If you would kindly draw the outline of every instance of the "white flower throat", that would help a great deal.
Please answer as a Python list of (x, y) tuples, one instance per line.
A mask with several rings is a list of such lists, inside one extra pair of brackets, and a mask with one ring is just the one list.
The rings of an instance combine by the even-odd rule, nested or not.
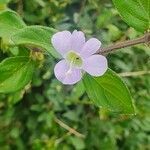
[(66, 56), (66, 60), (68, 61), (69, 65), (69, 71), (68, 69), (67, 74), (71, 73), (72, 72), (72, 68), (74, 67), (77, 68), (81, 68), (81, 67), (83, 63), (81, 56), (77, 53), (73, 51), (69, 51)]
[(73, 51), (69, 51), (66, 56), (66, 59), (71, 66), (79, 68), (81, 67), (83, 62), (81, 56), (77, 53)]

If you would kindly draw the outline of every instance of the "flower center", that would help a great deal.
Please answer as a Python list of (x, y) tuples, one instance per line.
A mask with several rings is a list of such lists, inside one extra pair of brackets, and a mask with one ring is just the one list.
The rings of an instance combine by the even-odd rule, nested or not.
[(79, 54), (74, 52), (75, 51), (71, 51), (67, 53), (66, 58), (66, 59), (70, 64), (71, 65), (75, 67), (76, 67), (80, 68), (81, 67), (83, 62), (82, 59)]

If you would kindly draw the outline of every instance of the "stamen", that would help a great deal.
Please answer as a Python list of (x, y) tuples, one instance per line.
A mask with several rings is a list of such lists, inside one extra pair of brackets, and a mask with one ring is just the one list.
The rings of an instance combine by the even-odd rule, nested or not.
[(67, 53), (66, 58), (69, 63), (71, 66), (72, 67), (73, 66), (79, 68), (82, 66), (82, 59), (79, 54), (73, 51), (69, 51), (71, 52)]
[(72, 72), (73, 65), (75, 61), (75, 60), (74, 56), (70, 63), (69, 68), (69, 69), (66, 73), (66, 75), (73, 73)]

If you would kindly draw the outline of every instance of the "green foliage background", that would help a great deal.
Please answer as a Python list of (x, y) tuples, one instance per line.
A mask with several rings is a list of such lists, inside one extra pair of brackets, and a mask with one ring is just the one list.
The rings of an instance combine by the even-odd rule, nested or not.
[[(46, 55), (45, 60), (41, 66), (41, 68), (37, 68), (34, 74), (32, 86), (29, 84), (25, 89), (12, 94), (0, 94), (0, 150), (9, 150), (13, 149), (18, 150), (24, 150), (28, 149), (35, 150), (97, 150), (148, 150), (150, 147), (150, 137), (148, 133), (150, 133), (150, 80), (149, 75), (130, 77), (125, 77), (124, 79), (129, 87), (134, 99), (136, 107), (136, 116), (120, 116), (111, 113), (106, 110), (98, 108), (91, 104), (85, 92), (82, 82), (74, 86), (65, 86), (55, 79), (53, 72), (54, 66), (57, 60), (51, 57)], [(25, 0), (10, 0), (8, 7), (18, 12), (20, 15), (28, 25), (43, 25), (55, 28), (59, 30), (71, 30), (78, 29), (84, 31), (88, 38), (94, 36), (100, 39), (104, 46), (120, 40), (123, 40), (135, 38), (141, 34), (123, 22), (117, 11), (110, 0)], [(123, 72), (128, 72), (144, 70), (150, 70), (150, 52), (145, 45), (139, 45), (131, 48), (126, 48), (108, 56), (109, 66), (118, 73)], [(15, 56), (19, 53), (24, 53), (23, 49), (18, 52), (18, 49), (8, 49), (6, 44), (3, 49), (0, 50), (0, 60), (2, 60), (9, 56)], [(59, 119), (69, 126), (75, 129), (79, 132), (86, 136), (85, 138), (76, 136), (70, 133), (59, 125), (57, 121)], [(0, 2), (0, 9), (4, 7)]]

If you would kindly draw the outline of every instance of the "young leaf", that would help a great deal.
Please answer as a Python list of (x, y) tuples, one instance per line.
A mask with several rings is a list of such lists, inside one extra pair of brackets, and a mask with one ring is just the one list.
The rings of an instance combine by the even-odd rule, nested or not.
[(17, 57), (11, 57), (6, 59), (0, 63), (0, 93), (8, 93), (17, 91), (21, 89), (31, 81), (29, 80), (31, 80), (34, 68), (34, 64), (30, 58), (29, 57), (19, 56)]
[(6, 10), (8, 11), (2, 11), (0, 14), (0, 37), (4, 37), (5, 39), (9, 40), (10, 36), (12, 35), (20, 29), (26, 26), (25, 23), (24, 23), (19, 15), (13, 11), (12, 11)]
[(134, 114), (134, 109), (131, 96), (126, 86), (121, 79), (116, 73), (109, 69), (108, 70), (103, 76), (99, 77), (93, 77), (88, 74), (85, 74), (83, 81), (86, 89), (86, 91), (89, 97), (97, 106), (109, 109), (115, 112), (117, 112), (123, 114)]
[(131, 26), (137, 30), (143, 32), (148, 30), (149, 28), (150, 30), (150, 0), (113, 0), (114, 3), (120, 14), (124, 20), (126, 22)]
[(37, 47), (40, 47), (44, 49), (55, 57), (59, 57), (59, 55), (53, 48), (51, 44), (51, 36), (57, 31), (53, 29), (48, 27), (38, 26), (30, 26), (25, 28), (24, 28), (18, 32), (14, 35), (13, 34), (12, 39), (16, 45), (26, 45), (30, 46), (29, 45)]

